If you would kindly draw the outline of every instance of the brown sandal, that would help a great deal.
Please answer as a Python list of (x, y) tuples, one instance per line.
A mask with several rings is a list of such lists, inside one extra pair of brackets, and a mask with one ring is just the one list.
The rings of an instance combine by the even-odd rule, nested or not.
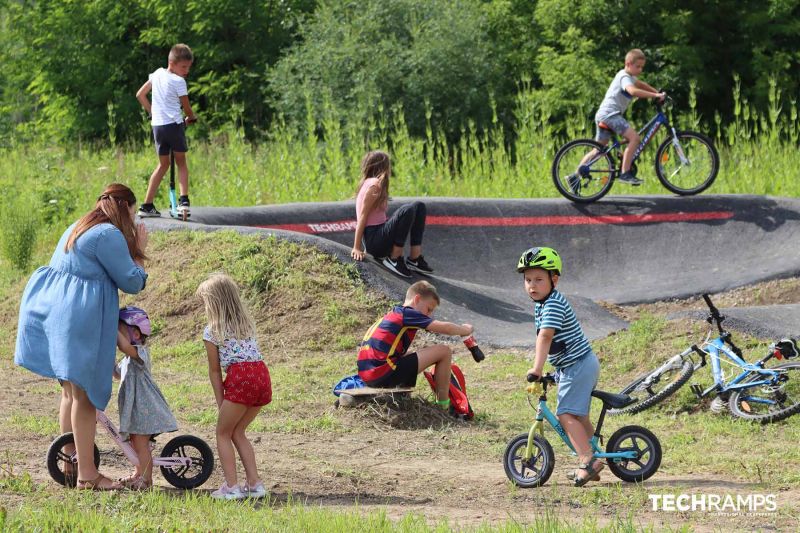
[[(92, 480), (77, 480), (77, 489), (99, 491), (108, 491), (119, 490), (123, 488), (120, 484), (114, 481), (100, 473), (98, 473), (97, 477)], [(104, 486), (99, 485), (105, 480), (111, 483), (111, 486)]]

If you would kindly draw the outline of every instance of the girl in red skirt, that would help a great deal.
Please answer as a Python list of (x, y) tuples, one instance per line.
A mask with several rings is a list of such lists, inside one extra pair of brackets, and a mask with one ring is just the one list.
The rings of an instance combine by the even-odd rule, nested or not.
[[(237, 285), (228, 275), (218, 273), (212, 275), (198, 287), (197, 294), (203, 301), (208, 324), (204, 329), (203, 338), (208, 358), (209, 376), (219, 410), (216, 434), (219, 459), (221, 463), (225, 480), (219, 490), (212, 492), (212, 497), (223, 499), (237, 499), (266, 496), (266, 491), (257, 471), (254, 449), (244, 432), (262, 408), (270, 402), (272, 394), (270, 375), (259, 350), (255, 336), (255, 325), (240, 297)], [(238, 453), (246, 474), (246, 485), (238, 486), (235, 453), (234, 448)]]

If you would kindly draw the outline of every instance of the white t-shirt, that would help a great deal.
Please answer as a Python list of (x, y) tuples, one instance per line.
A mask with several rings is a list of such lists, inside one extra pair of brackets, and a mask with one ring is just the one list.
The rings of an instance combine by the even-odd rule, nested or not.
[(152, 87), (152, 118), (151, 125), (158, 126), (176, 123), (180, 124), (183, 120), (180, 101), (180, 97), (188, 95), (187, 85), (185, 79), (163, 68), (159, 68), (148, 77)]

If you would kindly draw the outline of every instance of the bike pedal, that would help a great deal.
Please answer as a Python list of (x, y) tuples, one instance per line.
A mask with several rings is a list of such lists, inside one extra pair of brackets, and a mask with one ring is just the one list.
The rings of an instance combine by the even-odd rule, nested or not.
[(698, 384), (691, 384), (690, 387), (691, 391), (699, 398), (697, 399), (702, 399), (703, 397), (703, 391), (704, 393), (702, 386)]

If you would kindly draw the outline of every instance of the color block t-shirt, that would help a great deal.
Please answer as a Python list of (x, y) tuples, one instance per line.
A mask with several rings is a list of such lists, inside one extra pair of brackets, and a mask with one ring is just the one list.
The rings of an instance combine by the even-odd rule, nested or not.
[(561, 293), (554, 289), (546, 300), (542, 303), (536, 302), (534, 316), (537, 333), (542, 329), (549, 328), (554, 329), (555, 333), (547, 360), (557, 369), (569, 366), (582, 358), (592, 351), (590, 345), (579, 324), (571, 306)]
[(622, 115), (626, 110), (632, 100), (633, 96), (624, 89), (630, 85), (634, 85), (637, 79), (622, 69), (616, 75), (612, 81), (595, 116), (595, 121), (600, 122), (614, 115)]
[(393, 371), (396, 366), (396, 360), (405, 355), (416, 334), (417, 330), (427, 328), (434, 319), (410, 307), (396, 306), (382, 318), (375, 322), (365, 336), (360, 346), (358, 357), (358, 373), (363, 381), (374, 381)]

